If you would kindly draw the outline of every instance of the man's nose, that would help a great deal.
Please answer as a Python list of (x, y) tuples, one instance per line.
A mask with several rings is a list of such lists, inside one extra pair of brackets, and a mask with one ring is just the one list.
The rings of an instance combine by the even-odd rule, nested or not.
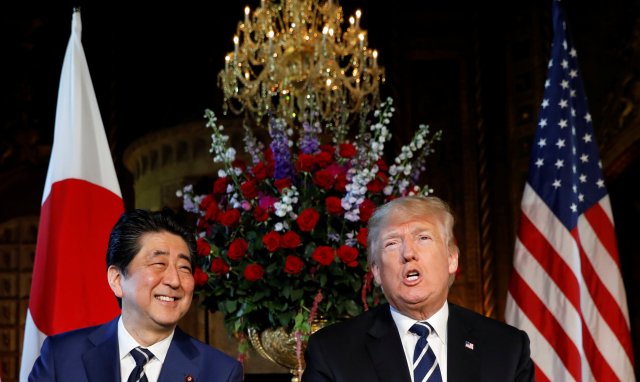
[(166, 285), (168, 285), (174, 289), (179, 287), (180, 285), (180, 279), (177, 267), (174, 265), (169, 265), (164, 274), (163, 281)]
[(403, 259), (405, 262), (417, 260), (418, 253), (417, 252), (414, 243), (410, 240), (406, 240), (403, 242), (402, 249), (402, 253)]

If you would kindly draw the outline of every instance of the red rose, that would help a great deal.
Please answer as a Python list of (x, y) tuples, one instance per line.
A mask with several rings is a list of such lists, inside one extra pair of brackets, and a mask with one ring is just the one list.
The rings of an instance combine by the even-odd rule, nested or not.
[(235, 226), (239, 221), (240, 217), (240, 213), (241, 212), (236, 209), (232, 209), (227, 211), (221, 212), (219, 216), (219, 220), (222, 225), (226, 227), (230, 227)]
[(278, 232), (272, 231), (262, 236), (262, 241), (269, 252), (273, 253), (281, 247), (281, 240), (282, 240), (281, 236)]
[(361, 229), (360, 227), (357, 237), (357, 241), (363, 248), (367, 248), (368, 229), (363, 227)]
[(313, 166), (315, 163), (315, 158), (313, 155), (301, 153), (302, 154), (299, 154), (298, 158), (295, 164), (295, 167), (298, 172), (309, 172), (312, 170)]
[(330, 190), (333, 185), (335, 181), (335, 176), (330, 172), (326, 170), (318, 170), (313, 176), (313, 182), (320, 187), (325, 190)]
[(259, 222), (263, 222), (267, 220), (269, 218), (269, 214), (267, 209), (260, 206), (256, 206), (253, 213), (254, 219)]
[(202, 210), (206, 211), (211, 204), (211, 203), (216, 202), (217, 204), (217, 202), (213, 196), (209, 194), (202, 199), (199, 206), (200, 210)]
[(208, 229), (209, 225), (206, 219), (206, 218), (202, 217), (204, 218), (199, 218), (197, 221), (197, 227), (196, 227), (198, 231), (205, 231)]
[(249, 281), (255, 281), (259, 280), (263, 277), (264, 273), (264, 270), (262, 266), (254, 263), (255, 264), (248, 264), (244, 270), (244, 277)]
[(290, 255), (286, 257), (284, 269), (285, 273), (293, 275), (300, 273), (304, 266), (304, 263), (298, 256)]
[(257, 191), (256, 182), (253, 180), (243, 182), (240, 186), (240, 189), (244, 197), (248, 200), (250, 200), (256, 197), (258, 193)]
[(384, 173), (380, 171), (381, 172), (378, 172), (376, 176), (367, 186), (367, 188), (370, 192), (374, 193), (378, 193), (382, 191), (384, 187), (388, 184), (388, 176)]
[(327, 212), (331, 215), (339, 215), (343, 213), (344, 211), (341, 205), (341, 199), (335, 196), (330, 196), (325, 199), (325, 203)]
[(368, 222), (376, 207), (376, 206), (371, 200), (367, 199), (365, 199), (359, 207), (360, 220), (364, 222)]
[(254, 175), (257, 180), (263, 180), (268, 177), (269, 173), (269, 168), (268, 164), (263, 162), (258, 162), (252, 169), (252, 171)]
[(197, 254), (200, 256), (207, 256), (210, 254), (211, 250), (210, 244), (203, 238), (199, 238), (197, 241)]
[(354, 267), (358, 265), (356, 260), (358, 256), (358, 250), (355, 248), (346, 245), (342, 245), (338, 248), (337, 253), (338, 257), (346, 264), (350, 267)]
[(217, 202), (213, 202), (209, 204), (205, 214), (205, 219), (208, 221), (212, 222), (216, 220), (220, 215), (220, 210), (218, 206)]
[(343, 143), (339, 145), (339, 155), (344, 158), (349, 159), (353, 158), (356, 154), (356, 149), (354, 145), (350, 143)]
[(196, 267), (194, 275), (194, 279), (195, 285), (200, 286), (204, 286), (207, 282), (209, 277), (207, 273), (203, 271), (200, 267)]
[(223, 275), (229, 272), (230, 267), (229, 266), (225, 261), (220, 258), (214, 258), (212, 261), (210, 269), (211, 271), (212, 272), (218, 275)]
[(245, 255), (248, 249), (248, 244), (243, 238), (240, 238), (233, 240), (229, 247), (228, 254), (229, 259), (237, 261), (241, 260)]
[(333, 157), (335, 153), (335, 148), (333, 145), (327, 144), (322, 144), (324, 145), (320, 145), (320, 150), (329, 154), (330, 154), (331, 157)]
[(300, 213), (296, 221), (301, 231), (305, 232), (309, 232), (313, 230), (318, 221), (319, 217), (319, 213), (313, 208), (308, 208)]
[(274, 183), (277, 189), (281, 192), (286, 188), (290, 188), (292, 183), (291, 178), (287, 177), (288, 178), (276, 179)]
[(222, 177), (217, 179), (216, 179), (213, 186), (213, 192), (216, 194), (222, 194), (226, 193), (228, 184), (229, 184), (229, 178), (227, 177)]
[(340, 173), (336, 178), (334, 186), (335, 190), (339, 191), (340, 192), (346, 192), (347, 179), (346, 178), (346, 173)]
[(268, 147), (264, 150), (263, 155), (264, 157), (267, 162), (273, 162), (274, 158), (273, 157), (273, 153), (270, 147)]
[(334, 248), (327, 246), (319, 246), (312, 252), (312, 259), (322, 265), (328, 266), (332, 263), (335, 257), (335, 252)]
[(331, 153), (324, 151), (320, 151), (319, 153), (315, 154), (315, 160), (318, 165), (322, 168), (324, 168), (328, 166), (333, 163), (333, 157)]
[(297, 247), (301, 244), (301, 240), (298, 234), (292, 231), (288, 231), (282, 236), (281, 243), (282, 247), (285, 248), (292, 249)]
[(384, 172), (388, 172), (389, 168), (389, 167), (386, 163), (381, 157), (376, 163), (379, 169)]

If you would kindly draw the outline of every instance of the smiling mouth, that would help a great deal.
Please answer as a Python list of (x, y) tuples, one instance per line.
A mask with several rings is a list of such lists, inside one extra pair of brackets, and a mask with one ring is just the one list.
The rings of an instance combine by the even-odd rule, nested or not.
[(161, 301), (166, 302), (172, 302), (177, 300), (180, 298), (176, 298), (163, 295), (159, 295), (155, 296), (155, 298)]

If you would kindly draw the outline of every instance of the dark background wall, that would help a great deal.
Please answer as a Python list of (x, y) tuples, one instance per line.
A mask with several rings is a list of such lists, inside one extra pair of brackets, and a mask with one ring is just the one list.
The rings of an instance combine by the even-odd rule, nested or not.
[[(429, 123), (433, 130), (443, 130), (443, 141), (436, 146), (436, 154), (429, 159), (425, 179), (439, 195), (451, 201), (460, 221), (456, 233), (463, 249), (462, 272), (451, 297), (478, 311), (502, 319), (521, 194), (529, 160), (529, 149), (542, 92), (551, 36), (550, 1), (523, 1), (507, 6), (489, 2), (393, 1), (351, 0), (341, 2), (348, 18), (357, 7), (363, 10), (362, 26), (369, 31), (369, 45), (380, 50), (379, 63), (387, 68), (387, 80), (381, 94), (393, 97), (398, 108), (392, 124), (395, 150), (408, 141), (419, 123)], [(133, 207), (133, 179), (121, 160), (130, 142), (152, 132), (189, 121), (200, 120), (205, 107), (221, 112), (222, 96), (215, 82), (226, 52), (233, 49), (232, 37), (245, 5), (255, 8), (260, 1), (184, 2), (166, 5), (118, 1), (82, 2), (83, 43), (127, 208)], [(574, 37), (612, 201), (637, 356), (639, 343), (639, 284), (631, 275), (640, 268), (640, 247), (633, 238), (640, 214), (639, 184), (640, 166), (640, 128), (636, 122), (640, 68), (637, 26), (640, 2), (632, 0), (605, 3), (573, 0), (566, 3), (570, 30)], [(0, 80), (0, 223), (19, 217), (38, 215), (52, 137), (59, 77), (71, 24), (72, 1), (28, 1), (2, 4), (0, 38), (2, 54)], [(0, 344), (0, 357), (10, 357)], [(0, 269), (6, 276), (12, 271)], [(19, 334), (19, 322), (13, 326)], [(12, 341), (21, 342), (18, 334)]]

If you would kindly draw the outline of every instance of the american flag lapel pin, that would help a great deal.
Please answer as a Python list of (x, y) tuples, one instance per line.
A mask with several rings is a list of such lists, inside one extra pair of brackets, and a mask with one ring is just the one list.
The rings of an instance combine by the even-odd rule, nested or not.
[(474, 344), (469, 341), (465, 341), (465, 348), (472, 350), (474, 350)]

